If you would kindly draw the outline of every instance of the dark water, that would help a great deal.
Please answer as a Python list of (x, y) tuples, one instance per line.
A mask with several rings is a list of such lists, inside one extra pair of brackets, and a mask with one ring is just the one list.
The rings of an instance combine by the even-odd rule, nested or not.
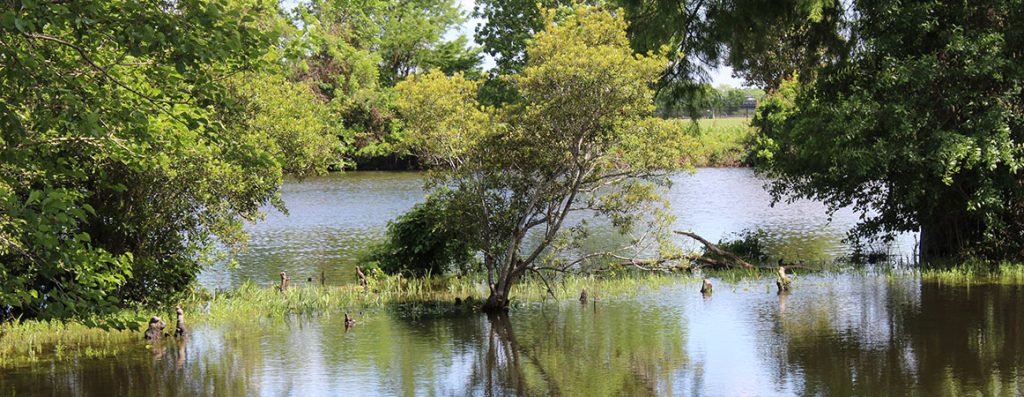
[[(302, 183), (290, 182), (283, 187), (282, 196), (289, 210), (289, 216), (272, 210), (264, 221), (247, 227), (251, 235), (249, 250), (238, 257), (236, 269), (221, 265), (207, 270), (200, 277), (201, 284), (211, 288), (230, 288), (249, 280), (265, 285), (277, 282), (279, 271), (285, 271), (295, 280), (301, 281), (324, 274), (329, 284), (349, 282), (355, 279), (355, 267), (368, 247), (383, 236), (387, 223), (423, 199), (422, 177), (419, 173), (355, 172), (306, 179)], [(858, 221), (858, 214), (844, 210), (837, 212), (830, 221), (823, 204), (806, 200), (772, 206), (770, 197), (762, 188), (763, 182), (748, 169), (726, 168), (708, 168), (674, 177), (674, 185), (665, 195), (676, 218), (675, 229), (694, 231), (712, 241), (735, 238), (738, 232), (760, 229), (766, 231), (768, 247), (773, 257), (783, 257), (790, 261), (824, 261), (848, 253), (851, 248), (842, 242), (846, 232)], [(588, 244), (595, 249), (613, 247), (622, 239), (611, 231), (597, 228)], [(908, 234), (885, 249), (898, 258), (912, 252), (914, 241)], [(693, 246), (693, 241), (681, 240), (679, 244)]]
[(341, 316), (270, 319), (215, 328), (197, 327), (185, 344), (168, 343), (152, 351), (140, 344), (134, 352), (110, 359), (80, 359), (70, 362), (0, 370), (0, 395), (168, 396), (217, 395), (389, 395), (569, 395), (592, 396), (651, 395), (922, 395), (1021, 395), (1024, 391), (1024, 290), (1019, 286), (984, 285), (967, 288), (924, 283), (910, 277), (847, 274), (800, 277), (792, 294), (780, 296), (768, 290), (769, 279), (730, 286), (720, 283), (710, 300), (700, 297), (693, 282), (641, 292), (638, 297), (580, 306), (577, 302), (552, 302), (519, 308), (506, 317), (466, 314), (440, 318), (413, 319), (381, 314), (367, 317), (346, 333)]

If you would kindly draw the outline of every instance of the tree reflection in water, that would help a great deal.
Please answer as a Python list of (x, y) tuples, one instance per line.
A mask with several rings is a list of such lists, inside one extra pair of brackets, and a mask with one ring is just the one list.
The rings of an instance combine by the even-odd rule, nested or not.
[(780, 296), (780, 308), (767, 316), (770, 323), (764, 330), (763, 338), (779, 342), (763, 344), (762, 355), (767, 365), (774, 367), (780, 383), (789, 378), (801, 386), (801, 395), (902, 395), (907, 393), (921, 395), (1024, 395), (1024, 375), (1020, 372), (1024, 361), (1024, 313), (1019, 309), (1024, 303), (1024, 293), (1020, 286), (980, 285), (969, 287), (952, 287), (910, 279), (879, 282), (869, 277), (860, 286), (856, 277), (836, 281), (831, 293), (813, 293), (805, 300), (798, 299), (800, 291), (787, 298)]

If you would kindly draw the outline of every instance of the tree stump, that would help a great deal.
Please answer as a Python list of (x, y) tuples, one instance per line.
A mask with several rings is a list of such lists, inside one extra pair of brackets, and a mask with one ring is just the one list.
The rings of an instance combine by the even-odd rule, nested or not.
[(183, 313), (183, 309), (179, 305), (175, 307), (176, 315), (177, 315), (176, 324), (175, 337), (182, 337), (186, 336), (187, 330), (184, 319)]
[(713, 290), (713, 286), (709, 279), (705, 278), (704, 278), (700, 292), (704, 295), (708, 295), (712, 294)]
[(166, 326), (165, 322), (158, 317), (154, 316), (149, 320), (148, 328), (145, 332), (144, 339), (148, 341), (156, 341), (161, 339), (163, 334), (163, 330)]
[(286, 272), (281, 271), (280, 274), (281, 281), (280, 284), (279, 289), (281, 292), (285, 292), (287, 290), (288, 286), (289, 279), (286, 273)]
[(786, 274), (786, 270), (784, 266), (779, 266), (777, 271), (778, 273), (777, 285), (779, 293), (786, 292), (790, 291), (791, 285), (791, 280)]

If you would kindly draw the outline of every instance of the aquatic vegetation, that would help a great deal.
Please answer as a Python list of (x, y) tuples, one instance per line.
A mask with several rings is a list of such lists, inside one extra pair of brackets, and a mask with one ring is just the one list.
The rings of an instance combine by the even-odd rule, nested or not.
[[(406, 317), (458, 315), (478, 311), (488, 294), (484, 274), (407, 278), (400, 275), (387, 275), (375, 269), (368, 271), (366, 287), (358, 283), (323, 287), (316, 284), (295, 285), (282, 292), (274, 286), (264, 286), (248, 283), (230, 291), (199, 291), (180, 304), (190, 325), (243, 324), (300, 315), (330, 316), (350, 313), (363, 318), (391, 312)], [(167, 319), (175, 318), (172, 309), (157, 311), (136, 308), (122, 310), (114, 316), (73, 321), (35, 320), (15, 320), (0, 324), (0, 368), (81, 357), (106, 357), (139, 349), (146, 345), (141, 332), (149, 318), (154, 315)], [(725, 291), (773, 291), (777, 268), (765, 266), (751, 269), (736, 268), (669, 273), (620, 271), (597, 274), (530, 274), (514, 287), (512, 309), (541, 302), (576, 300), (585, 289), (591, 302), (627, 299), (664, 287), (677, 286), (698, 293), (704, 277), (710, 278)], [(957, 265), (939, 268), (920, 268), (897, 265), (854, 267), (838, 262), (807, 264), (797, 269), (794, 288), (799, 291), (801, 274), (814, 273), (828, 281), (829, 276), (849, 273), (880, 274), (893, 279), (916, 278), (926, 282), (960, 285), (991, 283), (1024, 284), (1024, 264), (967, 261)], [(109, 325), (134, 321), (130, 328), (116, 329)]]
[(991, 284), (1019, 284), (1024, 283), (1024, 263), (995, 262), (976, 260), (968, 260), (955, 265), (936, 267), (927, 267), (913, 270), (920, 276), (922, 281), (954, 285)]

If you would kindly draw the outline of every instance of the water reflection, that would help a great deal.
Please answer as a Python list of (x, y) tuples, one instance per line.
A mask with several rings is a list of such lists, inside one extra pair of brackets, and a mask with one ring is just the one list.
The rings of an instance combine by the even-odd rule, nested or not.
[(545, 303), (518, 308), (506, 317), (464, 313), (449, 316), (412, 318), (380, 313), (353, 313), (360, 322), (346, 333), (343, 315), (294, 317), (228, 323), (216, 328), (196, 323), (188, 340), (180, 343), (170, 339), (148, 348), (141, 339), (116, 357), (52, 361), (45, 356), (34, 366), (0, 370), (0, 395), (611, 395), (1019, 395), (1024, 392), (1024, 312), (1024, 290), (1019, 286), (949, 287), (908, 278), (850, 274), (798, 277), (792, 294), (776, 294), (769, 278), (732, 285), (715, 280), (715, 294), (705, 299), (690, 282), (619, 301)]
[(952, 287), (899, 279), (882, 282), (845, 276), (829, 288), (829, 293), (814, 296), (814, 300), (802, 299), (786, 312), (781, 299), (779, 310), (760, 314), (771, 326), (762, 329), (762, 338), (773, 342), (764, 344), (761, 353), (766, 364), (772, 367), (779, 385), (788, 380), (800, 385), (796, 389), (801, 395), (886, 395), (909, 390), (920, 395), (1020, 395), (1023, 391), (1024, 338), (1021, 334), (1024, 324), (1024, 314), (1018, 309), (1024, 300), (1020, 286), (987, 285), (970, 287)]

